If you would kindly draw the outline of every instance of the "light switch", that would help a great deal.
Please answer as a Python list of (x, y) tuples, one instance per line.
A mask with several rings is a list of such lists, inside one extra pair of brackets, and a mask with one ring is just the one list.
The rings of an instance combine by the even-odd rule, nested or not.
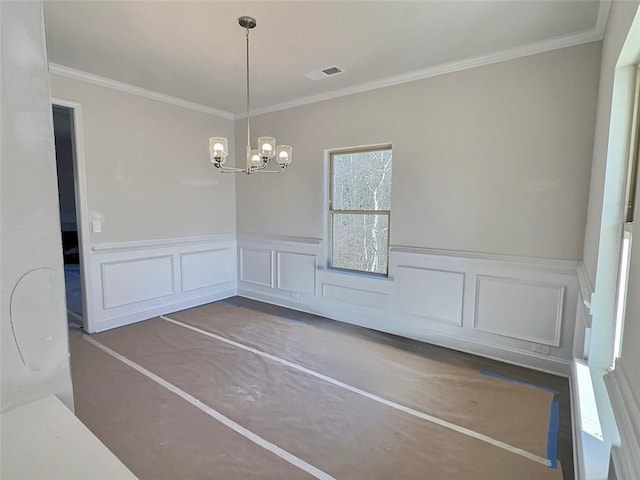
[(92, 220), (92, 232), (95, 233), (101, 233), (101, 221), (99, 220)]

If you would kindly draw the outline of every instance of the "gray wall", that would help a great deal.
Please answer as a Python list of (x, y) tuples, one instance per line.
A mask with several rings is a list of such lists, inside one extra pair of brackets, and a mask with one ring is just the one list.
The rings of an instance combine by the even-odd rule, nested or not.
[(41, 2), (0, 2), (1, 30), (1, 115), (2, 135), (1, 158), (1, 294), (1, 338), (2, 346), (1, 379), (1, 410), (55, 393), (72, 408), (72, 393), (69, 367), (67, 321), (65, 307), (55, 161), (47, 63)]
[[(396, 245), (577, 260), (582, 258), (600, 59), (601, 43), (591, 43), (377, 90), (267, 114), (252, 119), (252, 131), (256, 136), (269, 134), (294, 147), (294, 164), (281, 176), (254, 176), (237, 180), (237, 232), (322, 238), (323, 228), (323, 170), (325, 149), (391, 143), (394, 149), (391, 242)], [(246, 132), (243, 119), (236, 121), (236, 151), (243, 152)]]
[(91, 219), (101, 219), (102, 233), (90, 233), (90, 242), (94, 244), (138, 240), (149, 240), (235, 232), (235, 179), (233, 175), (219, 175), (210, 163), (208, 153), (208, 138), (212, 136), (227, 136), (233, 143), (233, 122), (228, 120), (115, 90), (51, 74), (52, 97), (79, 103), (82, 108), (88, 213)]

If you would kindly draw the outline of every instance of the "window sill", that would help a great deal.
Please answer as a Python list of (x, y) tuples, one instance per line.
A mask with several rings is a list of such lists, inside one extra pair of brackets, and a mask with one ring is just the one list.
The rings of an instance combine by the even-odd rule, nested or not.
[(606, 372), (588, 366), (582, 362), (575, 360), (573, 366), (572, 378), (573, 384), (573, 408), (575, 417), (574, 430), (574, 440), (576, 444), (576, 462), (577, 472), (576, 477), (585, 480), (598, 480), (607, 478), (608, 474), (611, 446), (619, 442), (619, 438), (603, 377)]
[(363, 279), (368, 279), (376, 281), (393, 282), (394, 278), (390, 275), (386, 275), (374, 273), (363, 272), (351, 270), (342, 269), (320, 266), (322, 267), (318, 267), (318, 271), (328, 275), (334, 275), (354, 278)]

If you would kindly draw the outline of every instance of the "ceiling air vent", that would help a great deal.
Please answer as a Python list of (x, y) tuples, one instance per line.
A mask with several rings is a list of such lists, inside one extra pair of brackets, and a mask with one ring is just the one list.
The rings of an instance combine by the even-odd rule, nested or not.
[(337, 66), (331, 66), (323, 69), (311, 72), (305, 74), (305, 78), (306, 77), (313, 80), (320, 80), (343, 73), (344, 71), (343, 69)]

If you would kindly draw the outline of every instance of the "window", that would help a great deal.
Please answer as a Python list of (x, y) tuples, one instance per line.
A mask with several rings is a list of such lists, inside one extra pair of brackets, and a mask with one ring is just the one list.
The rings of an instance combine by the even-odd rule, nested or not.
[(330, 156), (328, 221), (329, 241), (329, 267), (339, 269), (384, 275), (388, 274), (389, 231), (391, 202), (392, 152), (391, 146), (364, 149), (332, 152)]
[(621, 356), (622, 341), (627, 293), (627, 285), (629, 276), (630, 258), (637, 191), (637, 186), (640, 158), (640, 68), (636, 74), (636, 89), (633, 115), (630, 151), (626, 175), (625, 187), (623, 228), (621, 234), (621, 241), (616, 298), (614, 350), (613, 355), (613, 365), (615, 369), (615, 362)]

